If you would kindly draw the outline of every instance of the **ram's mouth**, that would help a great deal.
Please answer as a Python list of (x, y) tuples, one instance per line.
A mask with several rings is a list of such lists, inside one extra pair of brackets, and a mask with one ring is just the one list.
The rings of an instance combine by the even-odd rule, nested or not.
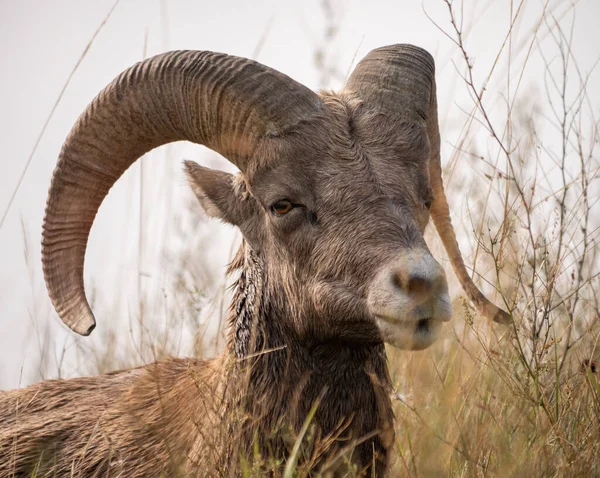
[(394, 318), (379, 315), (375, 315), (375, 319), (383, 341), (401, 349), (414, 350), (421, 350), (427, 348), (439, 338), (442, 327), (444, 321), (430, 317), (426, 317), (415, 320), (401, 320)]

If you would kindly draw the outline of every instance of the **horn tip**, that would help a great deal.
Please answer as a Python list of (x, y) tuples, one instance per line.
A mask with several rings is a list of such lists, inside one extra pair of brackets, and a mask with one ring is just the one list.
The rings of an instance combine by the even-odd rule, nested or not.
[(93, 314), (90, 312), (83, 317), (73, 323), (66, 323), (69, 327), (72, 330), (78, 334), (84, 336), (89, 336), (96, 326), (96, 322)]
[(509, 325), (513, 323), (513, 319), (511, 314), (508, 313), (503, 310), (498, 308), (498, 310), (494, 316), (493, 317), (493, 321), (500, 324), (505, 325)]

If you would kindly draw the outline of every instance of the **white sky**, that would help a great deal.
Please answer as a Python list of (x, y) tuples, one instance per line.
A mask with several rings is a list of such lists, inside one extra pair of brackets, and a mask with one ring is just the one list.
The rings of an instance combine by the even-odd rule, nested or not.
[[(264, 38), (257, 59), (314, 89), (320, 86), (313, 56), (316, 47), (322, 43), (324, 24), (320, 1), (263, 0), (257, 3), (244, 0), (151, 1), (121, 0), (90, 48), (73, 77), (46, 130), (0, 232), (0, 388), (14, 387), (35, 377), (41, 339), (45, 333), (56, 337), (60, 347), (71, 337), (52, 310), (45, 292), (40, 263), (40, 238), (45, 199), (50, 179), (62, 142), (80, 113), (98, 92), (120, 72), (143, 57), (146, 36), (148, 56), (170, 49), (213, 50), (250, 58)], [(112, 0), (0, 1), (0, 106), (0, 143), (2, 147), (0, 183), (0, 217), (3, 213), (45, 122), (66, 81), (93, 34), (112, 7)], [(452, 44), (423, 13), (423, 7), (446, 31), (450, 29), (446, 5), (441, 0), (351, 1), (332, 2), (340, 22), (340, 32), (328, 51), (328, 62), (348, 70), (355, 56), (360, 59), (371, 49), (391, 43), (413, 43), (429, 50), (438, 62), (438, 99), (447, 134), (442, 140), (452, 143), (452, 125), (465, 122), (459, 106), (469, 109), (469, 99), (450, 60), (460, 61)], [(100, 302), (108, 303), (120, 296), (130, 309), (135, 303), (135, 286), (138, 276), (139, 164), (135, 165), (119, 182), (101, 208), (90, 238), (86, 263), (86, 284)], [(202, 148), (185, 143), (168, 148), (169, 161), (164, 159), (166, 148), (158, 149), (144, 160), (144, 209), (152, 212), (145, 226), (141, 266), (149, 282), (154, 282), (154, 289), (169, 289), (161, 273), (160, 253), (163, 237), (168, 247), (178, 240), (173, 229), (173, 210), (190, 198), (181, 171), (181, 159), (187, 158), (229, 169), (228, 163), (216, 159)], [(476, 82), (483, 80), (504, 38), (509, 22), (510, 0), (472, 2), (464, 19), (468, 31), (467, 46), (474, 59)], [(573, 49), (583, 73), (589, 72), (600, 56), (600, 1), (581, 0), (576, 7)], [(232, 233), (227, 227), (211, 223), (209, 255), (215, 268), (226, 265)], [(516, 26), (515, 39), (526, 38), (542, 11), (543, 1), (526, 0), (523, 21)], [(536, 95), (542, 87), (543, 66), (537, 58), (524, 73), (523, 86)], [(597, 115), (600, 103), (598, 72), (591, 77), (589, 90)], [(99, 327), (86, 341), (103, 341), (99, 328), (117, 327), (110, 317), (98, 317)], [(503, 75), (487, 94), (492, 105), (499, 101)], [(566, 11), (571, 2), (552, 2), (549, 7), (558, 13)], [(567, 30), (573, 17), (570, 13), (559, 20)], [(524, 60), (524, 53), (517, 53), (516, 64)], [(125, 271), (124, 284), (115, 281)], [(339, 80), (327, 86), (340, 86)]]

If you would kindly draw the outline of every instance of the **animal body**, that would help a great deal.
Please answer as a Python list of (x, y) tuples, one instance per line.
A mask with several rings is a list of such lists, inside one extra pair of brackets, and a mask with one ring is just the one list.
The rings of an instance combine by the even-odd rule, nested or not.
[(340, 93), (315, 93), (286, 76), (256, 62), (219, 53), (195, 51), (169, 52), (141, 62), (122, 73), (91, 102), (66, 139), (52, 180), (43, 228), (43, 267), (50, 297), (62, 321), (78, 334), (89, 335), (96, 323), (83, 289), (83, 264), (88, 235), (100, 204), (118, 178), (142, 154), (165, 143), (184, 139), (208, 146), (233, 162), (241, 173), (232, 175), (187, 162), (184, 167), (193, 191), (207, 214), (239, 227), (245, 239), (229, 271), (238, 276), (230, 311), (228, 341), (222, 354), (213, 360), (173, 359), (94, 377), (47, 381), (0, 395), (0, 476), (236, 476), (243, 472), (281, 474), (290, 458), (306, 473), (377, 476), (386, 474), (395, 437), (384, 342), (405, 349), (422, 349), (433, 343), (452, 314), (445, 274), (424, 243), (423, 232), (431, 216), (465, 291), (484, 315), (505, 324), (511, 317), (488, 301), (473, 284), (463, 264), (450, 219), (442, 183), (433, 58), (424, 50), (410, 45), (393, 45), (373, 50), (359, 63)]

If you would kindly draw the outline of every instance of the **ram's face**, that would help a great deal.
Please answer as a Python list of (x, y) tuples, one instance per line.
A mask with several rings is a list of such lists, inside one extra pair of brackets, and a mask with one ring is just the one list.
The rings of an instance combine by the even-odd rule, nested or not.
[(288, 307), (286, 317), (301, 339), (311, 341), (342, 340), (352, 342), (386, 341), (401, 348), (416, 349), (427, 347), (437, 338), (443, 322), (450, 319), (451, 309), (444, 272), (430, 254), (423, 239), (423, 232), (429, 218), (428, 209), (433, 198), (428, 172), (429, 147), (423, 126), (407, 123), (396, 124), (393, 128), (380, 117), (361, 112), (360, 105), (349, 104), (339, 97), (324, 98), (326, 108), (323, 114), (281, 138), (271, 138), (259, 149), (261, 157), (255, 158), (256, 167), (235, 178), (219, 174), (220, 188), (208, 182), (209, 173), (196, 166), (188, 166), (193, 188), (208, 212), (238, 226), (250, 247), (261, 257), (266, 269), (266, 287)]

